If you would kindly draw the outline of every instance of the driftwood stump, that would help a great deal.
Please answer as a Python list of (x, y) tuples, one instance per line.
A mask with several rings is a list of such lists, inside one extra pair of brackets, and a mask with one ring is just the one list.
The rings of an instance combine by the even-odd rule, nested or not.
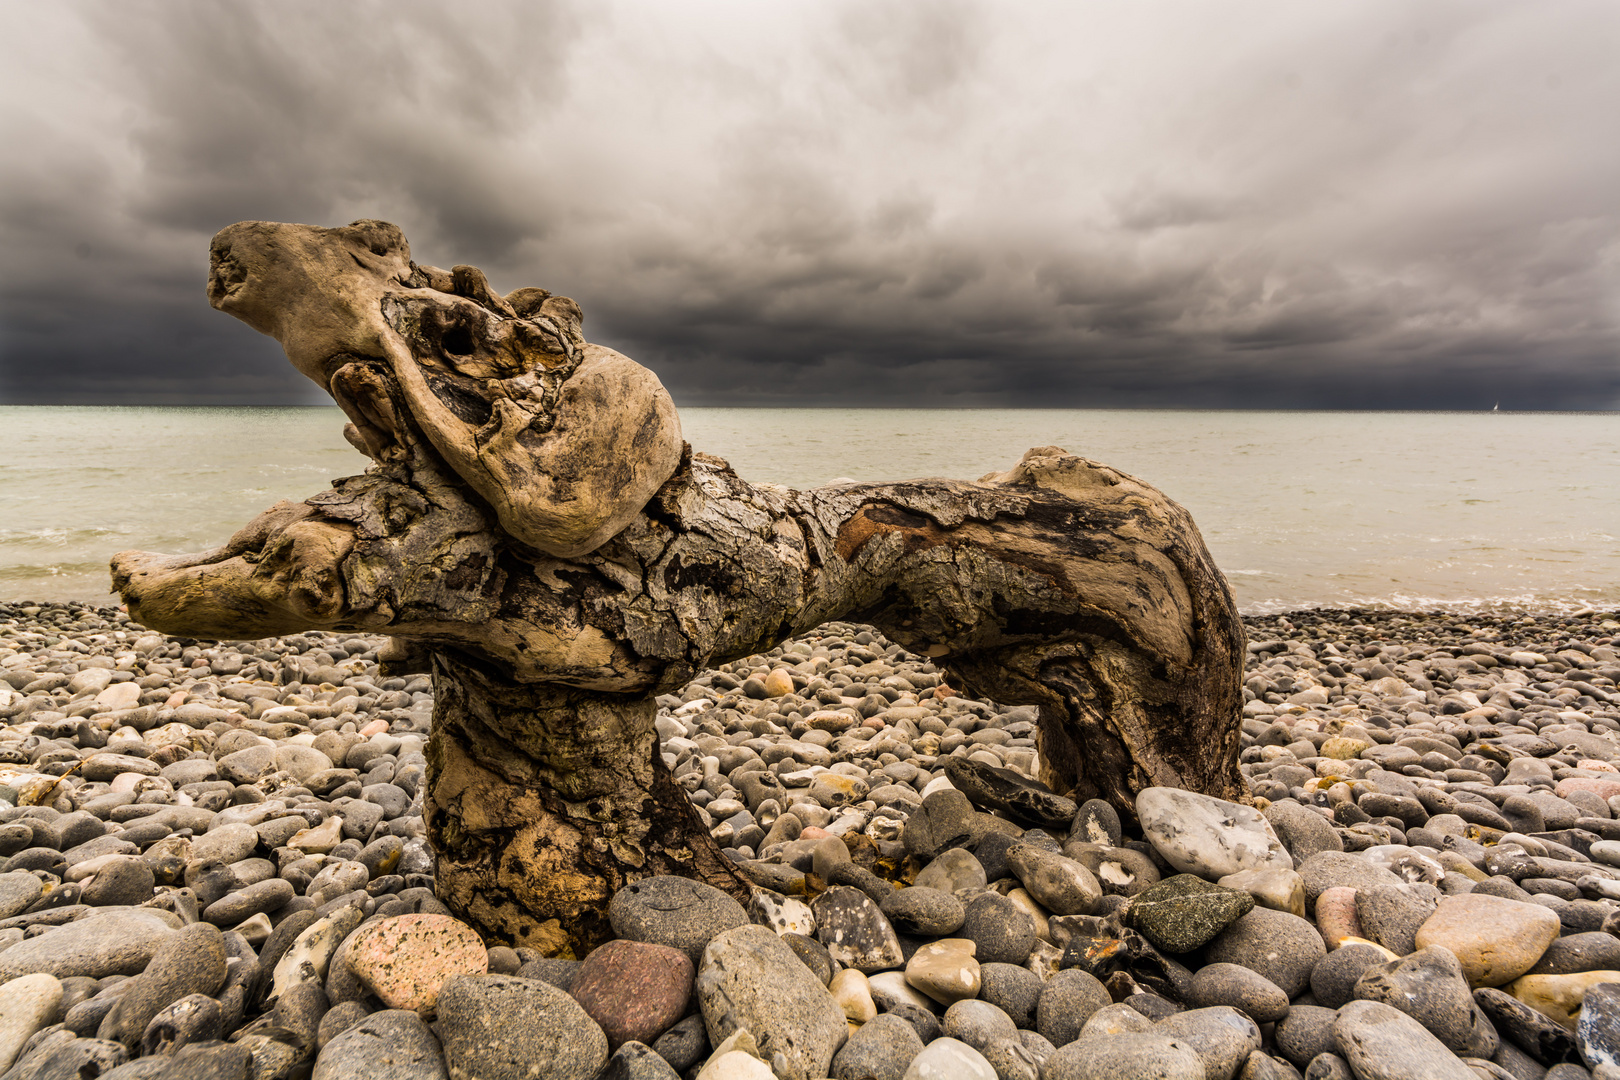
[(249, 639), (315, 629), (393, 635), (384, 664), (394, 671), (433, 670), (436, 697), (426, 812), (441, 898), (494, 939), (588, 946), (606, 937), (605, 905), (622, 883), (653, 874), (688, 874), (744, 897), (749, 886), (710, 838), (658, 755), (653, 696), (678, 688), (708, 667), (763, 651), (832, 619), (863, 621), (944, 668), (954, 684), (1005, 703), (1037, 704), (1042, 780), (1075, 798), (1103, 797), (1128, 817), (1139, 789), (1164, 784), (1236, 799), (1243, 633), (1232, 599), (1188, 513), (1146, 483), (1052, 447), (1031, 450), (1011, 471), (979, 480), (836, 485), (806, 492), (744, 482), (722, 461), (686, 448), (672, 402), (652, 372), (582, 337), (578, 305), (535, 288), (497, 296), (477, 269), (418, 267), (396, 226), (364, 220), (339, 229), (251, 222), (224, 229), (213, 243), (210, 302), (281, 341), (294, 365), (329, 391), (351, 421), (345, 434), (375, 465), (300, 503), (273, 506), (216, 551), (183, 557), (124, 551), (113, 559), (113, 578), (133, 617), (155, 629), (198, 637)]

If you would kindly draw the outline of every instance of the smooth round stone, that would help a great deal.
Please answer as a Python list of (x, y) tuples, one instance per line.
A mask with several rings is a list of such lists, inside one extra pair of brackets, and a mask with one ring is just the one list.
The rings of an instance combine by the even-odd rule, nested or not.
[(975, 957), (976, 945), (969, 939), (943, 939), (925, 944), (916, 950), (905, 969), (906, 983), (941, 1005), (949, 1005), (959, 1000), (977, 997), (981, 984), (980, 966)]
[(782, 940), (763, 926), (745, 925), (723, 931), (707, 945), (694, 987), (711, 1043), (717, 1046), (740, 1028), (747, 1028), (765, 1057), (783, 1054), (793, 1075), (826, 1077), (833, 1055), (847, 1036), (847, 1020), (827, 989)]
[(913, 1025), (896, 1015), (884, 1013), (864, 1024), (852, 1033), (833, 1058), (831, 1075), (834, 1080), (901, 1080), (912, 1062), (925, 1048)]
[(789, 932), (778, 935), (824, 985), (828, 985), (834, 972), (831, 959), (825, 947), (813, 938), (795, 933)]
[(1595, 970), (1620, 970), (1620, 939), (1609, 933), (1595, 931), (1564, 935), (1553, 942), (1537, 963), (1527, 974), (1567, 974)]
[(976, 821), (974, 808), (963, 793), (948, 786), (925, 794), (921, 803), (907, 819), (901, 836), (906, 853), (925, 859), (931, 859), (950, 849), (966, 847), (974, 838)]
[(752, 1054), (737, 1049), (723, 1053), (717, 1053), (704, 1067), (702, 1074), (705, 1080), (778, 1080), (771, 1067)]
[(1092, 1014), (1081, 1028), (1079, 1039), (1083, 1040), (1095, 1035), (1133, 1034), (1151, 1031), (1155, 1022), (1129, 1004), (1116, 1003), (1103, 1007)]
[(218, 862), (228, 865), (249, 857), (258, 846), (259, 838), (254, 827), (243, 823), (234, 823), (211, 828), (207, 833), (192, 839), (190, 860), (201, 863)]
[(1037, 1005), (1036, 1030), (1055, 1047), (1061, 1048), (1077, 1039), (1087, 1020), (1098, 1010), (1112, 1003), (1109, 993), (1100, 981), (1086, 972), (1072, 968), (1060, 971), (1046, 981)]
[(1009, 868), (1037, 902), (1056, 915), (1087, 914), (1094, 910), (1102, 895), (1101, 885), (1090, 871), (1076, 861), (1027, 843), (1018, 843), (1009, 847), (1006, 854)]
[(150, 1023), (163, 1009), (182, 998), (194, 994), (211, 997), (219, 991), (228, 976), (226, 942), (217, 927), (204, 923), (187, 925), (165, 941), (142, 972), (134, 978), (102, 1021), (96, 1036), (131, 1047), (138, 1046)]
[(432, 1012), (444, 983), (456, 977), (483, 975), (488, 969), (488, 952), (474, 930), (449, 916), (433, 914), (413, 914), (375, 920), (355, 931), (347, 944), (346, 961), (351, 972), (389, 1008)]
[(1219, 879), (1218, 885), (1248, 892), (1258, 905), (1303, 917), (1306, 913), (1303, 883), (1297, 871), (1272, 868), (1263, 868), (1243, 871)]
[(947, 1009), (943, 1018), (942, 1028), (946, 1036), (958, 1039), (982, 1053), (991, 1043), (1003, 1039), (1017, 1039), (1017, 1027), (1009, 1016), (1000, 1009), (986, 1002), (977, 1000), (958, 1000)]
[(747, 913), (737, 901), (717, 888), (691, 879), (671, 876), (653, 876), (627, 885), (615, 892), (607, 912), (615, 935), (620, 938), (670, 946), (684, 951), (695, 966), (700, 965), (704, 947), (722, 931), (750, 924)]
[(596, 1080), (679, 1080), (679, 1076), (664, 1059), (650, 1047), (642, 1043), (631, 1041), (623, 1044), (612, 1054), (608, 1062)]
[(1206, 963), (1234, 963), (1253, 970), (1280, 988), (1291, 1000), (1309, 986), (1311, 971), (1327, 953), (1320, 934), (1309, 921), (1287, 913), (1257, 907), (1235, 921), (1205, 948)]
[(1117, 811), (1106, 801), (1092, 798), (1081, 805), (1070, 828), (1069, 840), (1118, 847), (1122, 841), (1123, 835)]
[(611, 1051), (628, 1042), (650, 1043), (684, 1015), (692, 992), (695, 971), (685, 953), (670, 946), (617, 940), (601, 944), (586, 957), (568, 991), (605, 1033)]
[(834, 974), (828, 985), (828, 989), (848, 1020), (857, 1024), (864, 1024), (877, 1016), (877, 1009), (872, 997), (866, 975), (849, 967)]
[(973, 853), (961, 848), (955, 848), (936, 855), (918, 875), (912, 887), (930, 889), (950, 894), (966, 889), (984, 889), (988, 883), (985, 868)]
[(903, 1075), (903, 1080), (998, 1080), (995, 1070), (980, 1053), (964, 1043), (950, 1037), (941, 1037), (926, 1046), (913, 1060)]
[(1540, 905), (1492, 896), (1471, 893), (1444, 897), (1414, 936), (1418, 949), (1437, 945), (1455, 954), (1471, 987), (1502, 986), (1529, 971), (1561, 932), (1559, 915)]
[(1077, 1041), (1059, 1048), (1048, 1058), (1042, 1071), (1042, 1080), (1206, 1080), (1205, 1066), (1194, 1048), (1184, 1040), (1155, 1032), (1099, 1036)]
[[(980, 963), (1008, 963), (1022, 965), (1029, 957), (1035, 946), (1036, 938), (1033, 920), (1012, 902), (995, 893), (987, 893), (977, 897), (966, 905), (960, 936), (973, 941), (977, 947), (976, 957)], [(4, 955), (0, 954), (0, 965)]]
[(932, 1000), (912, 987), (906, 980), (904, 972), (889, 971), (876, 974), (868, 977), (868, 988), (878, 1008), (884, 1012), (893, 1012), (905, 1005), (931, 1013), (937, 1006)]
[(1315, 900), (1315, 922), (1329, 950), (1336, 950), (1348, 939), (1360, 939), (1365, 937), (1360, 923), (1357, 908), (1358, 889), (1347, 886), (1337, 886), (1324, 890)]
[(1498, 1035), (1476, 1005), (1457, 958), (1445, 949), (1430, 947), (1364, 972), (1353, 989), (1355, 999), (1384, 1002), (1415, 1018), (1459, 1056), (1490, 1058), (1498, 1047)]
[(1179, 1039), (1190, 1045), (1203, 1063), (1208, 1076), (1232, 1076), (1251, 1053), (1260, 1049), (1262, 1042), (1260, 1030), (1252, 1019), (1235, 1009), (1225, 1006), (1214, 1006), (1183, 1011), (1167, 1017), (1155, 1026), (1155, 1033)]
[(880, 909), (897, 931), (918, 936), (937, 937), (950, 935), (961, 928), (964, 917), (964, 906), (955, 896), (937, 889), (913, 885), (909, 888), (897, 889), (882, 901)]
[(1307, 907), (1313, 909), (1319, 896), (1327, 889), (1338, 887), (1365, 888), (1383, 884), (1401, 884), (1403, 880), (1384, 867), (1375, 864), (1357, 854), (1334, 851), (1323, 851), (1313, 855), (1296, 868), (1305, 890)]
[(1161, 950), (1175, 954), (1188, 953), (1203, 946), (1256, 906), (1253, 897), (1244, 891), (1213, 884), (1193, 874), (1178, 874), (1150, 886), (1135, 897), (1126, 912), (1125, 921)]
[(570, 995), (545, 983), (511, 976), (480, 975), (452, 977), (438, 991), (437, 1009), (444, 1056), (451, 1076), (478, 1077), (544, 1077), (560, 1080), (591, 1080), (609, 1059), (606, 1035)]
[(1355, 898), (1357, 919), (1364, 936), (1403, 956), (1416, 951), (1416, 932), (1436, 909), (1443, 895), (1434, 885), (1421, 882), (1396, 885), (1375, 886), (1358, 891)]
[(44, 890), (43, 883), (33, 874), (22, 871), (14, 871), (0, 874), (0, 919), (9, 918), (22, 912), (39, 899)]
[(9, 1069), (18, 1053), (31, 1037), (55, 1015), (63, 997), (62, 982), (50, 974), (36, 973), (0, 985), (0, 1072)]
[(94, 907), (130, 907), (139, 905), (152, 898), (155, 879), (151, 866), (141, 858), (118, 856), (98, 870), (93, 878), (82, 887), (81, 902)]
[(1337, 1016), (1336, 1009), (1309, 1005), (1292, 1005), (1287, 1016), (1277, 1023), (1273, 1033), (1277, 1047), (1284, 1057), (1298, 1068), (1304, 1069), (1321, 1053), (1337, 1053), (1337, 1044), (1333, 1029)]
[(229, 894), (207, 907), (201, 915), (207, 921), (221, 927), (232, 927), (257, 914), (277, 911), (296, 896), (296, 891), (290, 882), (280, 878), (270, 878)]
[(1289, 799), (1272, 803), (1263, 813), (1285, 847), (1294, 859), (1296, 869), (1313, 856), (1323, 851), (1342, 852), (1343, 843), (1332, 825), (1321, 815)]
[(1329, 1008), (1337, 1009), (1355, 998), (1355, 986), (1363, 974), (1386, 963), (1390, 959), (1384, 952), (1370, 944), (1350, 943), (1334, 951), (1315, 965), (1310, 976), (1310, 987), (1318, 1003)]
[(1334, 1025), (1335, 1038), (1358, 1080), (1408, 1080), (1418, 1076), (1428, 1080), (1477, 1080), (1476, 1074), (1415, 1019), (1384, 1003), (1372, 1001), (1353, 1001), (1340, 1010)]
[(1033, 1029), (1038, 1002), (1044, 983), (1040, 977), (1025, 967), (1003, 963), (980, 964), (980, 998), (1004, 1011), (1020, 1029)]
[(1186, 991), (1187, 1003), (1195, 1008), (1222, 1005), (1238, 1009), (1258, 1023), (1276, 1022), (1286, 1016), (1289, 1010), (1289, 997), (1276, 985), (1250, 969), (1229, 963), (1208, 964), (1195, 973)]
[(1136, 807), (1145, 837), (1164, 858), (1180, 872), (1195, 874), (1212, 880), (1245, 870), (1259, 868), (1294, 869), (1293, 859), (1283, 847), (1266, 819), (1255, 809), (1205, 795), (1174, 788), (1152, 786), (1138, 793)]

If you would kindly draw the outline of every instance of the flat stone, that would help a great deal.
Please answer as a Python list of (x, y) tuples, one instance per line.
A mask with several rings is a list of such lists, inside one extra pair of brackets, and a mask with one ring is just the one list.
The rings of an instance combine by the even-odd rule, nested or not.
[(601, 1029), (569, 994), (540, 981), (497, 974), (451, 977), (439, 990), (437, 1004), (440, 1037), (449, 1074), (453, 1080), (501, 1080), (532, 1077), (550, 1080), (592, 1080), (609, 1058), (607, 1039)]
[(18, 1053), (33, 1035), (48, 1022), (57, 1011), (63, 996), (62, 982), (51, 974), (37, 973), (24, 976), (0, 985), (0, 1073), (10, 1068)]
[(438, 1041), (418, 1014), (402, 1009), (386, 1009), (364, 1018), (325, 1045), (314, 1065), (313, 1080), (450, 1080)]
[(929, 1044), (917, 1055), (903, 1075), (902, 1080), (996, 1080), (998, 1075), (988, 1061), (977, 1050), (955, 1039), (942, 1036)]
[(1265, 868), (1294, 869), (1293, 861), (1264, 817), (1253, 808), (1177, 788), (1155, 787), (1145, 789), (1137, 795), (1136, 808), (1144, 834), (1157, 851), (1180, 872), (1196, 874), (1212, 880), (1248, 869)]
[(831, 958), (839, 963), (869, 974), (899, 967), (906, 962), (893, 927), (877, 905), (863, 891), (847, 886), (834, 886), (818, 896), (812, 905), (819, 941), (826, 947)]
[(432, 1013), (442, 987), (448, 980), (462, 976), (479, 976), (487, 972), (488, 953), (477, 933), (465, 924), (448, 916), (435, 914), (413, 914), (375, 920), (362, 926), (349, 937), (345, 958), (350, 971), (389, 1008)]
[(1288, 996), (1274, 983), (1248, 968), (1228, 963), (1208, 964), (1195, 972), (1186, 992), (1187, 1003), (1195, 1008), (1221, 1005), (1236, 1008), (1258, 1023), (1272, 1023), (1288, 1015), (1290, 1005)]
[(1382, 1002), (1353, 1001), (1342, 1008), (1334, 1024), (1335, 1037), (1357, 1080), (1410, 1080), (1420, 1076), (1426, 1080), (1477, 1080), (1477, 1074), (1416, 1020)]
[(810, 1080), (828, 1075), (832, 1058), (848, 1036), (844, 1014), (830, 993), (781, 939), (764, 927), (745, 925), (721, 932), (707, 945), (694, 985), (711, 1043), (717, 1046), (740, 1028), (749, 1030), (765, 1057), (782, 1057), (777, 1069), (789, 1080)]
[(965, 794), (973, 804), (983, 810), (1001, 810), (1016, 820), (1032, 826), (1049, 829), (1068, 828), (1075, 817), (1078, 809), (1074, 801), (1054, 793), (1050, 789), (1011, 770), (955, 756), (945, 759), (945, 773), (954, 787)]
[(1479, 988), (1473, 992), (1474, 1000), (1501, 1035), (1542, 1062), (1570, 1061), (1577, 1048), (1570, 1031), (1547, 1015), (1497, 988)]
[(1188, 953), (1203, 946), (1256, 906), (1253, 897), (1245, 891), (1210, 883), (1193, 874), (1177, 874), (1145, 889), (1134, 898), (1125, 915), (1126, 924), (1141, 933), (1160, 950), (1175, 954)]
[(1297, 868), (1305, 890), (1307, 907), (1313, 909), (1317, 899), (1324, 890), (1336, 887), (1366, 888), (1386, 884), (1393, 885), (1402, 883), (1402, 879), (1387, 869), (1352, 853), (1324, 851), (1311, 856)]
[(1441, 946), (1456, 955), (1471, 987), (1505, 985), (1530, 970), (1560, 933), (1559, 915), (1540, 905), (1481, 894), (1471, 893), (1444, 897), (1414, 937), (1417, 947)]
[(43, 883), (33, 874), (23, 871), (14, 871), (0, 874), (0, 919), (9, 918), (22, 912), (39, 899), (44, 890)]
[(627, 1042), (651, 1043), (685, 1014), (692, 992), (695, 970), (684, 952), (671, 946), (616, 940), (601, 944), (586, 957), (569, 991), (602, 1029), (612, 1051)]
[(109, 908), (58, 927), (0, 951), (0, 981), (42, 971), (60, 978), (83, 976), (100, 979), (113, 975), (139, 975), (162, 945), (180, 927), (177, 917), (151, 908)]
[(768, 889), (755, 887), (751, 892), (747, 912), (754, 923), (766, 926), (779, 934), (791, 933), (808, 936), (815, 934), (815, 920), (810, 905), (801, 900)]
[(700, 964), (705, 946), (723, 931), (750, 924), (747, 913), (736, 900), (713, 886), (687, 878), (668, 876), (654, 876), (630, 883), (617, 891), (609, 903), (608, 914), (615, 936), (629, 940), (670, 946), (685, 952), (696, 968)]
[(1043, 1080), (1204, 1080), (1207, 1075), (1204, 1064), (1194, 1048), (1184, 1040), (1156, 1032), (1145, 1032), (1137, 1034), (1100, 1035), (1076, 1041), (1058, 1049), (1047, 1060), (1041, 1074)]
[(1563, 975), (1524, 975), (1502, 988), (1514, 998), (1551, 1019), (1570, 1031), (1576, 1030), (1577, 1018), (1587, 991), (1596, 985), (1620, 982), (1620, 971), (1595, 971)]

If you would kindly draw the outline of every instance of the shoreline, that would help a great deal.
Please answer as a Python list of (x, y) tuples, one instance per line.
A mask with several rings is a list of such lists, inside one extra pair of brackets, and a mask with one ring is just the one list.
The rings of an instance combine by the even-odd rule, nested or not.
[[(1278, 1016), (1355, 1018), (1313, 969), (1394, 964), (1390, 978), (1435, 977), (1411, 935), (1444, 903), (1503, 901), (1506, 924), (1475, 916), (1497, 938), (1538, 942), (1524, 972), (1572, 938), (1588, 951), (1545, 978), (1569, 981), (1620, 963), (1620, 850), (1620, 784), (1620, 622), (1611, 614), (1313, 609), (1243, 617), (1249, 640), (1240, 766), (1261, 815), (1242, 807), (1182, 866), (1175, 834), (1128, 829), (1087, 803), (1068, 828), (1026, 829), (952, 783), (945, 768), (1038, 774), (1034, 709), (963, 698), (934, 666), (859, 625), (836, 623), (704, 675), (657, 703), (663, 759), (715, 837), (762, 889), (746, 913), (722, 893), (692, 901), (720, 921), (763, 923), (793, 948), (787, 973), (756, 947), (734, 977), (787, 985), (811, 971), (801, 1014), (834, 1007), (841, 1023), (794, 1036), (826, 1053), (802, 1075), (824, 1076), (837, 1054), (881, 1052), (1058, 1062), (1083, 1025), (1042, 1021), (1029, 997), (1084, 983), (1111, 1039), (1242, 1015), (1245, 1052), (1306, 1069)], [(22, 986), (40, 989), (28, 1031), (10, 1053), (37, 1066), (56, 1053), (139, 1070), (151, 1056), (187, 1055), (218, 1076), (270, 1070), (278, 1054), (340, 1080), (368, 1075), (385, 1040), (420, 1047), (426, 1078), (470, 1053), (468, 1040), (520, 1038), (510, 1023), (563, 1025), (573, 1045), (652, 1055), (687, 1077), (719, 1050), (712, 1020), (747, 995), (705, 996), (717, 976), (698, 941), (653, 1031), (641, 983), (615, 982), (602, 955), (556, 959), (545, 946), (481, 942), (436, 900), (423, 810), (432, 701), (428, 677), (379, 677), (375, 635), (307, 633), (252, 642), (201, 642), (146, 632), (113, 606), (0, 603), (0, 1015), (25, 1015)], [(507, 1020), (400, 1006), (427, 985), (530, 994)], [(1145, 902), (1170, 879), (1203, 881), (1190, 910), (1212, 933), (1190, 945)], [(1573, 1044), (1569, 989), (1507, 987)], [(922, 989), (969, 975), (996, 1038), (974, 1036), (962, 1007)], [(1469, 1049), (1520, 1076), (1526, 1053), (1491, 1002), (1501, 1037)], [(972, 843), (935, 849), (913, 825), (963, 813)], [(170, 997), (134, 1030), (115, 1002), (161, 980)], [(222, 956), (220, 981), (171, 972), (180, 944)], [(1208, 869), (1243, 847), (1222, 829), (1275, 850), (1237, 878)], [(472, 936), (454, 957), (431, 952), (410, 934), (424, 922)], [(329, 939), (314, 968), (286, 976), (281, 961), (320, 926)], [(691, 943), (615, 922), (619, 948), (688, 948)], [(1402, 1053), (1431, 1051), (1450, 1020), (1422, 1015)], [(179, 986), (212, 1021), (173, 1040)], [(1099, 967), (1077, 943), (1095, 940), (1137, 958)], [(402, 961), (384, 970), (358, 951), (370, 934)], [(763, 1011), (751, 1021), (757, 1036), (795, 1022)], [(1260, 982), (1210, 987), (1235, 964)], [(1280, 961), (1269, 938), (1307, 933)], [(867, 956), (846, 943), (857, 929), (876, 942)], [(1203, 811), (1191, 796), (1177, 807), (1185, 826)], [(1468, 942), (1447, 938), (1466, 969)]]

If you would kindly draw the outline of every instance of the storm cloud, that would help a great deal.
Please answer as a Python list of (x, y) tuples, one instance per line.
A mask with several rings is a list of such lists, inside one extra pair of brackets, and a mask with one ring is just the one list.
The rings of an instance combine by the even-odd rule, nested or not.
[(1396, 2), (1249, 3), (707, 2), (125, 2), (3, 3), (9, 33), (0, 49), (0, 401), (11, 403), (299, 402), (320, 400), (265, 338), (208, 308), (203, 293), (208, 237), (242, 218), (336, 224), (373, 216), (401, 224), (420, 263), (481, 265), (501, 291), (538, 284), (582, 303), (588, 335), (653, 367), (681, 404), (1131, 406), (1620, 409), (1620, 8), (1612, 3)]

